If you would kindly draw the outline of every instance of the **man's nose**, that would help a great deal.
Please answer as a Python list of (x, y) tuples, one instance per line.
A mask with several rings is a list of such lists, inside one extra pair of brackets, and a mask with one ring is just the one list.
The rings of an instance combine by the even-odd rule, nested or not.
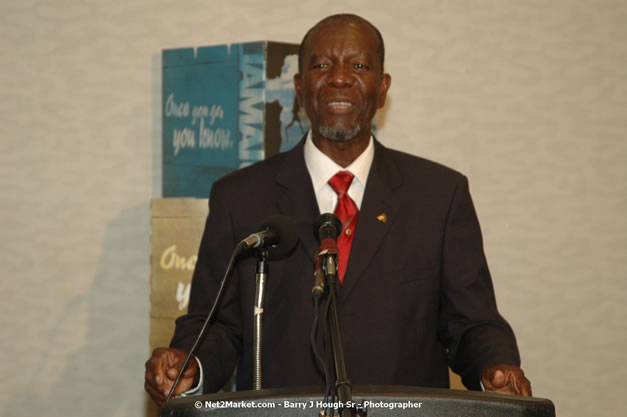
[(350, 70), (350, 65), (337, 64), (332, 67), (332, 71), (329, 79), (331, 85), (337, 88), (343, 88), (350, 87), (353, 82), (353, 78), (352, 73)]

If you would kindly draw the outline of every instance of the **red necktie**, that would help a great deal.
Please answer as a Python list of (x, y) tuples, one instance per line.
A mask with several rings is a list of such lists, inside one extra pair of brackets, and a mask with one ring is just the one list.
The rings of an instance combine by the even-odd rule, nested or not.
[(338, 275), (341, 284), (343, 284), (345, 274), (350, 254), (352, 242), (359, 214), (359, 211), (355, 203), (347, 193), (354, 177), (349, 171), (340, 171), (327, 182), (338, 195), (338, 201), (334, 213), (339, 218), (342, 223), (342, 232), (338, 238), (337, 242), (338, 250)]

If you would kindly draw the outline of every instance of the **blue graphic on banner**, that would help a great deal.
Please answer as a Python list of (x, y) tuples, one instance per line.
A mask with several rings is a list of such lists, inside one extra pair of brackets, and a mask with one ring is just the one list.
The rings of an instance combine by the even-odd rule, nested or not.
[(265, 75), (264, 54), (263, 43), (244, 44), (240, 64), (241, 77), (240, 86), (239, 119), (239, 128), (241, 140), (239, 150), (240, 168), (264, 159), (264, 104), (265, 100), (264, 93), (265, 85), (264, 81)]
[(233, 111), (237, 108), (239, 93), (237, 86), (239, 75), (238, 55), (228, 54), (226, 46), (200, 48), (195, 53), (194, 49), (163, 51), (163, 197), (185, 196), (208, 197), (211, 183), (238, 166), (237, 114)]
[[(307, 119), (296, 103), (292, 78), (297, 69), (297, 54), (274, 57), (283, 60), (280, 76), (266, 80), (266, 72), (268, 56), (267, 42), (249, 43), (163, 51), (163, 94), (162, 98), (163, 130), (163, 197), (208, 197), (213, 182), (234, 170), (264, 159), (269, 148), (273, 153), (290, 149), (300, 140), (308, 128)], [(280, 107), (280, 120), (270, 120), (273, 126), (281, 126), (272, 131), (272, 138), (264, 138), (268, 121), (266, 103), (274, 103), (277, 115)], [(287, 47), (297, 50), (297, 45), (281, 44)]]
[(281, 125), (281, 140), (280, 151), (282, 152), (290, 149), (300, 141), (309, 128), (309, 123), (304, 110), (298, 106), (294, 90), (293, 77), (298, 71), (298, 55), (286, 55), (281, 71), (280, 77), (269, 79), (266, 84), (266, 101), (269, 102), (277, 101), (281, 107), (280, 119)]

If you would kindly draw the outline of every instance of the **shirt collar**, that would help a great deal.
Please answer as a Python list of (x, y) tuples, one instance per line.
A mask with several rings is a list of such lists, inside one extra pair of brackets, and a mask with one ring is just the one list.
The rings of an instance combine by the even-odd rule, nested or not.
[(339, 165), (317, 148), (311, 138), (311, 131), (307, 136), (304, 148), (304, 155), (306, 166), (310, 174), (316, 194), (327, 184), (328, 180), (338, 172), (343, 170), (348, 171), (354, 175), (356, 180), (364, 187), (366, 186), (367, 177), (374, 158), (374, 142), (371, 135), (367, 148), (348, 166), (344, 168)]

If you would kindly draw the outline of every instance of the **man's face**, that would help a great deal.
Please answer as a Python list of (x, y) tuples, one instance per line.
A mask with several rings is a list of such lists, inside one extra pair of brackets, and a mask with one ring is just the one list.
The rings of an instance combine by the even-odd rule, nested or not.
[(302, 72), (294, 77), (296, 92), (300, 105), (304, 107), (311, 122), (314, 136), (320, 135), (333, 141), (346, 141), (359, 136), (364, 138), (369, 137), (373, 118), (377, 109), (383, 106), (391, 80), (390, 75), (382, 73), (381, 60), (378, 50), (376, 34), (368, 27), (353, 23), (334, 22), (321, 25), (311, 33), (304, 48)]

